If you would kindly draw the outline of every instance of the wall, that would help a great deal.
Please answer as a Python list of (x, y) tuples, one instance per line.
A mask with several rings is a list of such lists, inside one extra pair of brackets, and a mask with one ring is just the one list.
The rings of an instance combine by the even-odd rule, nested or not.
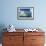
[[(39, 0), (41, 1), (37, 0), (1, 0), (1, 10), (0, 21), (0, 25), (3, 24), (6, 26), (10, 24), (12, 24), (17, 28), (27, 28), (31, 27), (29, 28), (34, 27), (39, 27), (40, 24), (41, 28), (42, 26), (44, 30), (46, 27), (45, 23), (46, 25), (46, 20), (45, 22), (46, 18), (46, 7), (45, 3), (46, 5), (46, 0)], [(17, 20), (17, 7), (34, 7), (34, 20)]]

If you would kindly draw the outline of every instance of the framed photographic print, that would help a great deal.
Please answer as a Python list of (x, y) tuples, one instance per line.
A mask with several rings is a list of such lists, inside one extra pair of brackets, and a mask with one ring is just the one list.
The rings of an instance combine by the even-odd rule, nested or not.
[(17, 19), (20, 20), (33, 20), (34, 18), (34, 7), (18, 7), (17, 10)]

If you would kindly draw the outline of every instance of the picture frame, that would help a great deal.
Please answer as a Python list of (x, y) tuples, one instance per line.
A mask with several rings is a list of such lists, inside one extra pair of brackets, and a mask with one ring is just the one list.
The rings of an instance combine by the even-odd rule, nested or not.
[(17, 7), (17, 19), (20, 20), (33, 20), (34, 18), (34, 7)]

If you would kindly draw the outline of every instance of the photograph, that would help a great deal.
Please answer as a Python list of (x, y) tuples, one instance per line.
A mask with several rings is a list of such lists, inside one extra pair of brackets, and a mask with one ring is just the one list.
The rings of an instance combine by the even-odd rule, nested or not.
[(17, 19), (20, 20), (33, 20), (34, 18), (34, 7), (18, 7), (17, 10)]

